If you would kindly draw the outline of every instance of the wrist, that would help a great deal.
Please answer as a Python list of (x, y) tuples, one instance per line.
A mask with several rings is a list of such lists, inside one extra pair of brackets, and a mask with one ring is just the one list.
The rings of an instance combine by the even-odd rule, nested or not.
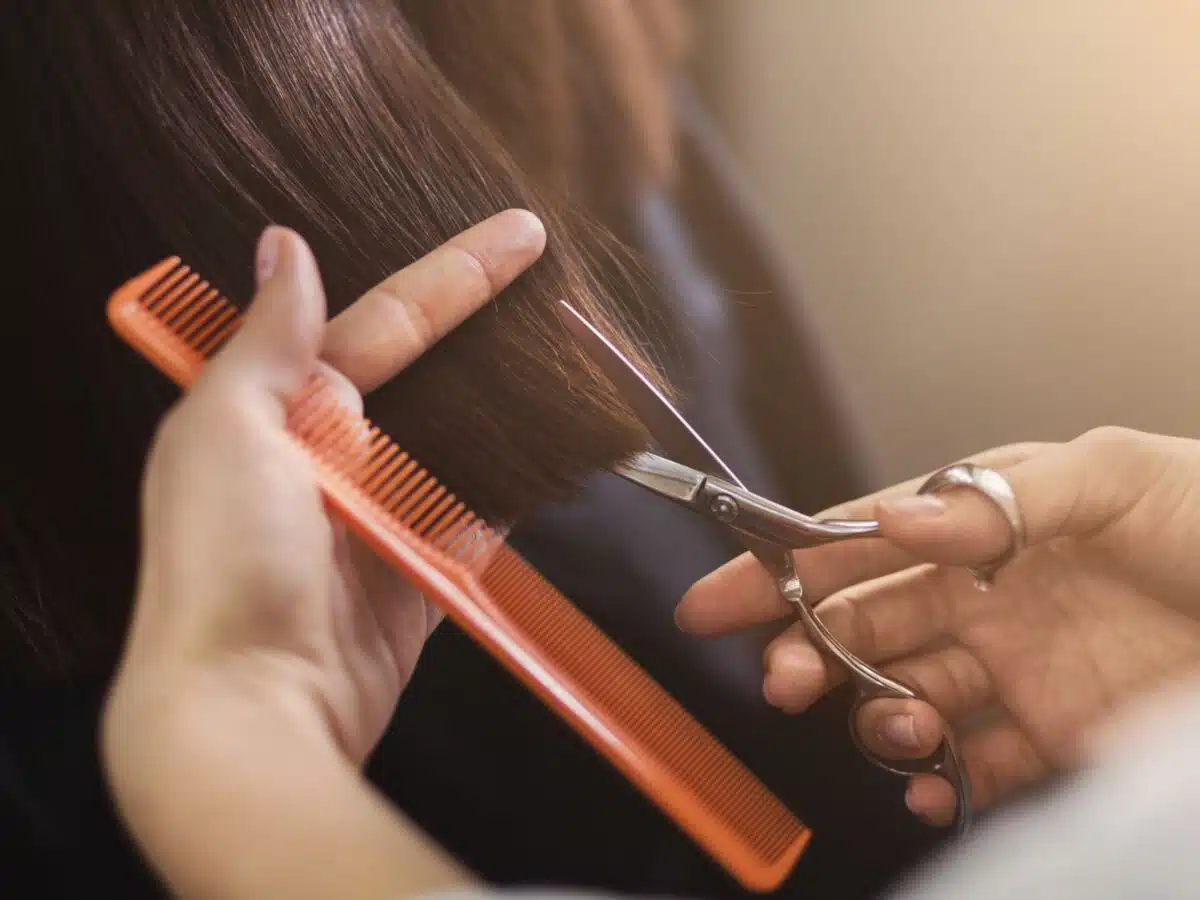
[(127, 659), (111, 685), (102, 722), (102, 747), (106, 765), (118, 775), (125, 766), (143, 767), (148, 758), (178, 759), (182, 764), (197, 745), (197, 732), (217, 727), (219, 723), (253, 722), (256, 731), (264, 729), (291, 736), (299, 746), (326, 750), (334, 757), (342, 755), (337, 733), (316, 679), (299, 662), (272, 653), (238, 653), (217, 661), (182, 660), (179, 653), (169, 662), (141, 659), (131, 666)]
[(289, 756), (302, 756), (319, 771), (332, 771), (347, 764), (316, 695), (291, 680), (263, 677), (258, 665), (238, 661), (227, 667), (177, 665), (121, 671), (111, 688), (102, 723), (100, 755), (119, 811), (136, 839), (153, 834), (180, 799), (178, 785), (209, 781), (220, 772), (212, 767), (222, 753), (240, 753), (250, 766), (269, 765), (273, 748), (287, 746)]
[(220, 897), (224, 900), (267, 896), (310, 897), (399, 897), (465, 883), (463, 874), (377, 794), (342, 750), (320, 702), (294, 681), (228, 679), (207, 673), (181, 673), (136, 684), (121, 679), (115, 688), (106, 717), (103, 738), (105, 760), (120, 810), (139, 846), (174, 892), (182, 896)]

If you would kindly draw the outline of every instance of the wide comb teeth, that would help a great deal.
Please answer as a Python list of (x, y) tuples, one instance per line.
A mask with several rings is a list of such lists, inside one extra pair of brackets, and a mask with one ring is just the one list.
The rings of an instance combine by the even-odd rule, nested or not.
[[(810, 831), (752, 774), (659, 685), (489, 527), (371, 423), (340, 406), (330, 386), (315, 376), (288, 408), (288, 430), (312, 458), (326, 500), (356, 534), (412, 582), (639, 787), (749, 890), (773, 890), (787, 877), (807, 842)], [(234, 305), (174, 257), (129, 282), (112, 296), (108, 308), (109, 321), (121, 336), (181, 386), (192, 384), (208, 358), (227, 342), (242, 320)]]
[[(305, 390), (290, 404), (288, 427), (313, 455), (375, 500), (392, 529), (401, 528), (465, 566), (473, 568), (499, 539), (497, 534), (434, 479), (375, 426), (340, 406), (326, 381), (314, 375)], [(109, 314), (116, 330), (149, 356), (169, 357), (158, 361), (183, 386), (191, 383), (204, 360), (215, 354), (240, 326), (243, 316), (234, 305), (175, 256), (154, 267), (125, 286), (124, 293), (130, 302), (109, 305)]]
[(146, 310), (201, 356), (207, 357), (217, 350), (236, 328), (240, 318), (237, 309), (213, 287), (183, 265), (175, 265), (147, 294), (143, 304)]
[(158, 264), (126, 284), (113, 297), (108, 306), (109, 321), (116, 332), (181, 386), (189, 386), (198, 375), (205, 360), (222, 347), (241, 322), (241, 316), (235, 307), (211, 285), (194, 273), (175, 256)]

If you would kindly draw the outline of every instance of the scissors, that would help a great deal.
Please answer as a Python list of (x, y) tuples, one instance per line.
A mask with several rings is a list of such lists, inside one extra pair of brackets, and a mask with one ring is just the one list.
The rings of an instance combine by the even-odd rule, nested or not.
[[(633, 409), (667, 457), (646, 451), (612, 468), (614, 474), (729, 527), (775, 580), (780, 594), (801, 621), (813, 643), (847, 670), (857, 692), (849, 720), (851, 738), (864, 757), (875, 765), (896, 775), (936, 774), (946, 779), (956, 791), (956, 808), (952, 827), (959, 836), (969, 829), (972, 817), (971, 785), (952, 732), (948, 728), (941, 744), (930, 756), (915, 760), (888, 760), (872, 752), (859, 738), (856, 720), (859, 709), (868, 701), (883, 698), (929, 701), (914, 688), (887, 675), (853, 654), (824, 624), (809, 601), (795, 569), (792, 551), (825, 543), (880, 535), (878, 522), (868, 520), (814, 519), (747, 490), (741, 481), (643, 373), (569, 304), (559, 301), (556, 310), (565, 327)], [(976, 490), (999, 507), (1009, 524), (1011, 541), (1002, 557), (972, 570), (979, 588), (986, 589), (997, 571), (1019, 550), (1023, 537), (1022, 522), (1012, 489), (999, 472), (962, 462), (933, 474), (918, 490), (922, 494), (960, 486)]]

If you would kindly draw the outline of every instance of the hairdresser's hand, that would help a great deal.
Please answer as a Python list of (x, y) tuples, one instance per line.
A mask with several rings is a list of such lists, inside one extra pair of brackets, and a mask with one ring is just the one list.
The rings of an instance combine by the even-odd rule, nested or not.
[[(999, 573), (992, 591), (979, 591), (965, 567), (996, 558), (1008, 542), (1008, 524), (986, 500), (968, 490), (915, 498), (920, 479), (830, 511), (829, 515), (878, 518), (884, 538), (805, 549), (795, 554), (799, 573), (825, 622), (852, 651), (924, 692), (941, 715), (923, 703), (883, 700), (866, 705), (858, 718), (861, 736), (873, 749), (890, 758), (923, 757), (937, 748), (945, 720), (955, 727), (980, 809), (1049, 775), (1079, 766), (1089, 734), (1120, 706), (1198, 665), (1200, 646), (1200, 442), (1105, 428), (1066, 443), (1001, 448), (974, 459), (1005, 474), (1017, 496), (1027, 528), (1027, 549)], [(677, 610), (681, 628), (703, 635), (724, 634), (788, 615), (772, 582), (751, 557), (741, 557), (694, 585)], [(789, 712), (801, 712), (846, 679), (843, 670), (820, 657), (797, 622), (773, 642), (766, 653), (764, 691), (769, 702)], [(913, 811), (931, 822), (947, 823), (954, 809), (950, 784), (933, 775), (911, 780), (906, 802)]]
[(260, 897), (402, 897), (462, 884), (463, 873), (370, 791), (359, 769), (384, 729), (436, 618), (423, 600), (328, 517), (308, 459), (285, 431), (285, 407), (319, 367), (357, 411), (361, 395), (403, 368), (531, 264), (541, 253), (545, 237), (540, 223), (529, 214), (509, 211), (474, 227), (385, 282), (327, 326), (323, 291), (314, 259), (302, 240), (284, 229), (270, 229), (262, 238), (258, 261), (259, 289), (242, 327), (161, 425), (147, 468), (143, 496), (143, 542), (138, 593), (126, 650), (107, 705), (103, 733), (103, 757), (119, 808), (134, 837), (174, 891), (181, 896)]
[(322, 714), (346, 755), (358, 764), (373, 750), (438, 616), (421, 598), (326, 514), (307, 461), (284, 432), (284, 405), (317, 367), (340, 388), (345, 404), (359, 411), (362, 394), (389, 379), (486, 302), (540, 256), (546, 236), (533, 215), (513, 210), (481, 223), (382, 283), (328, 324), (319, 273), (308, 247), (295, 234), (276, 227), (265, 233), (258, 258), (259, 289), (244, 326), (162, 424), (145, 475), (140, 586), (127, 649), (111, 709), (124, 727), (157, 700), (166, 702), (200, 682), (260, 692), (265, 703), (290, 695)]

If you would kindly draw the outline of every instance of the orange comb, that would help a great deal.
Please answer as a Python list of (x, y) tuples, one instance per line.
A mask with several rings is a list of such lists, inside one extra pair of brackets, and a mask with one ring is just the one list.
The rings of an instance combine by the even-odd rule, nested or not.
[[(446, 611), (447, 616), (506, 667), (624, 774), (747, 889), (764, 892), (776, 889), (793, 869), (811, 833), (776, 797), (669, 694), (507, 544), (376, 427), (338, 406), (325, 383), (317, 377), (291, 405), (287, 429), (310, 456), (327, 503), (360, 538)], [(177, 258), (170, 258), (123, 285), (110, 299), (107, 316), (118, 334), (184, 389), (195, 380), (207, 359), (226, 342), (242, 321), (237, 309)]]

